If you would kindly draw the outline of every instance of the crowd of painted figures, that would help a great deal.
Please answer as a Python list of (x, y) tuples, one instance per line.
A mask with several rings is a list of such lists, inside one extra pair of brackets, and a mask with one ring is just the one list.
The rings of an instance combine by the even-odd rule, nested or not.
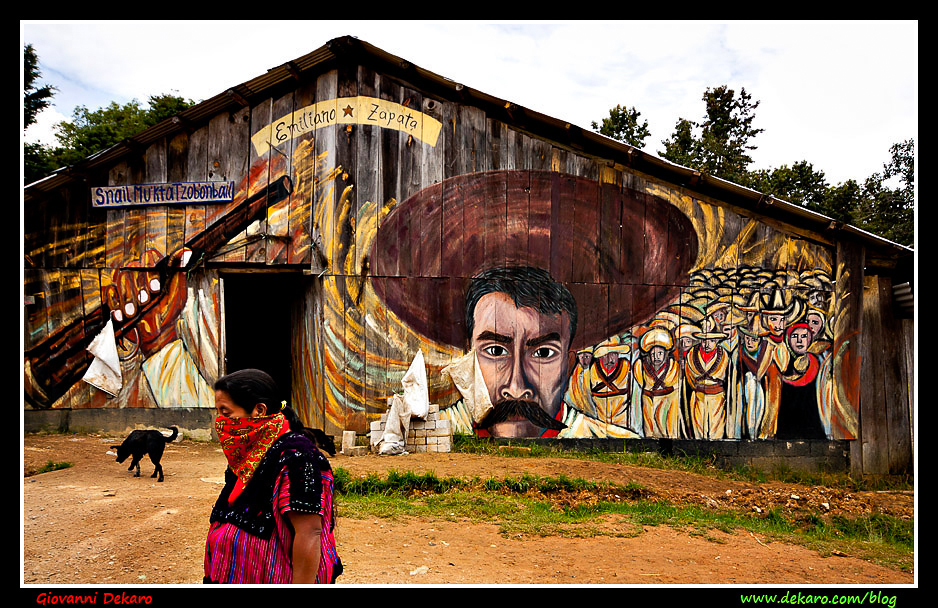
[(828, 320), (833, 286), (827, 272), (816, 270), (798, 272), (743, 268), (696, 270), (679, 300), (661, 310), (653, 319), (629, 332), (577, 353), (577, 362), (566, 397), (568, 405), (605, 424), (608, 435), (708, 439), (822, 439), (830, 437), (830, 406), (832, 395), (831, 355), (832, 335)]

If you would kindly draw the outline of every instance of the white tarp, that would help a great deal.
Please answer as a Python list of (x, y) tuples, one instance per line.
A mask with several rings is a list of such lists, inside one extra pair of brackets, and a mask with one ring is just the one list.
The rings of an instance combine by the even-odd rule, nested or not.
[(402, 381), (402, 385), (404, 389), (404, 400), (407, 411), (414, 417), (424, 419), (429, 411), (429, 394), (427, 377), (424, 358), (422, 352), (418, 351)]
[(474, 350), (470, 350), (467, 354), (447, 365), (442, 371), (450, 376), (462, 397), (463, 403), (461, 410), (469, 414), (469, 420), (465, 421), (468, 431), (472, 430), (472, 424), (482, 421), (493, 408), (489, 394)]
[(112, 322), (110, 318), (105, 326), (89, 345), (86, 349), (95, 357), (83, 377), (84, 381), (113, 396), (118, 394), (122, 385), (122, 377)]
[(403, 395), (397, 394), (393, 395), (386, 419), (385, 428), (377, 444), (379, 454), (391, 455), (404, 453), (406, 439), (409, 429), (411, 417), (425, 418), (429, 410), (429, 394), (425, 364), (422, 352), (418, 351), (412, 363), (402, 381), (404, 391)]

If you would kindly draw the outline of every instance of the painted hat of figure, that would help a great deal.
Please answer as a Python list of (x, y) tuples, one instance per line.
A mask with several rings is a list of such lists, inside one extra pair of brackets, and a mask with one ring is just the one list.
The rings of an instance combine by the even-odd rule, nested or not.
[(681, 324), (678, 328), (675, 336), (677, 340), (690, 339), (694, 341), (698, 340), (695, 336), (701, 332), (700, 326), (693, 324)]
[(707, 316), (711, 316), (716, 313), (720, 311), (726, 311), (728, 315), (730, 306), (730, 302), (719, 299), (710, 303), (705, 310)]
[(663, 327), (668, 330), (673, 331), (682, 321), (681, 317), (673, 312), (666, 311), (662, 311), (657, 313), (653, 319), (649, 323), (649, 327)]
[(703, 323), (700, 332), (693, 334), (695, 338), (702, 340), (711, 339), (718, 339), (727, 338), (726, 334), (719, 330), (713, 319), (708, 317)]
[(704, 288), (700, 288), (692, 290), (695, 300), (706, 300), (708, 303), (716, 301), (720, 294), (716, 290), (709, 287)]
[(818, 325), (825, 330), (827, 329), (827, 313), (822, 309), (809, 303), (808, 302), (804, 317), (807, 323), (811, 316), (818, 318)]
[(767, 283), (760, 295), (760, 313), (772, 315), (777, 314), (786, 315), (792, 310), (793, 304), (785, 301), (783, 291), (776, 283)]
[(430, 340), (464, 349), (468, 343), (465, 294), (473, 276), (495, 267), (532, 267), (547, 271), (552, 279), (566, 287), (576, 302), (578, 319), (570, 350), (579, 350), (648, 320), (661, 308), (679, 296), (697, 259), (698, 240), (690, 219), (665, 199), (597, 180), (544, 171), (491, 171), (460, 175), (425, 188), (395, 206), (381, 222), (369, 253), (370, 280), (376, 293), (400, 320)]
[(741, 326), (737, 328), (740, 333), (751, 338), (757, 339), (761, 337), (758, 331), (750, 327)]
[(791, 325), (802, 322), (807, 310), (807, 303), (803, 298), (796, 296), (792, 298), (790, 311), (788, 313), (786, 319), (786, 325)]
[(671, 332), (661, 327), (655, 327), (646, 332), (642, 337), (640, 343), (641, 350), (648, 353), (653, 347), (658, 346), (662, 347), (669, 352), (673, 348), (674, 342)]
[(614, 337), (598, 345), (593, 351), (594, 358), (599, 359), (610, 353), (617, 353), (620, 358), (627, 356), (631, 352), (631, 348), (630, 344), (622, 342), (619, 338)]
[(668, 312), (678, 315), (682, 320), (686, 320), (696, 324), (698, 324), (705, 318), (706, 314), (698, 307), (689, 303), (681, 303), (668, 306), (665, 310)]
[(812, 329), (808, 323), (798, 322), (786, 327), (785, 332), (786, 339), (790, 338), (791, 334), (798, 329), (804, 329), (810, 333), (808, 334), (812, 333)]
[(705, 310), (706, 308), (712, 301), (709, 297), (697, 297), (690, 300), (685, 304), (687, 304), (701, 310)]
[(742, 308), (746, 302), (745, 298), (740, 294), (733, 294), (721, 297), (720, 301), (728, 304), (726, 316), (722, 324), (724, 326), (737, 326), (745, 323), (747, 318)]
[(749, 296), (749, 297), (745, 304), (738, 307), (741, 311), (746, 312), (760, 312), (760, 302), (761, 304), (760, 296), (761, 294), (757, 291), (753, 291)]

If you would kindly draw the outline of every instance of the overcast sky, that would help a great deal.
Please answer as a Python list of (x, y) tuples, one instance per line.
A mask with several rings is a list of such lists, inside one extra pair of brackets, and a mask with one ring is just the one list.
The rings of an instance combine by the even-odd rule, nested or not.
[(918, 55), (918, 23), (914, 21), (596, 21), (523, 22), (339, 21), (117, 21), (21, 22), (21, 47), (32, 43), (40, 58), (41, 83), (56, 86), (55, 106), (40, 114), (40, 125), (28, 131), (26, 140), (53, 143), (51, 124), (70, 117), (76, 105), (95, 110), (114, 101), (122, 104), (134, 99), (145, 103), (150, 95), (170, 93), (202, 101), (311, 51), (339, 36), (351, 35), (456, 82), (587, 129), (617, 104), (637, 108), (651, 132), (644, 151), (658, 155), (679, 117), (700, 122), (704, 115), (703, 92), (709, 87), (744, 88), (759, 103), (754, 126), (765, 130), (755, 139), (754, 169), (773, 168), (806, 160), (825, 173), (830, 185), (880, 172), (894, 143), (917, 137)]

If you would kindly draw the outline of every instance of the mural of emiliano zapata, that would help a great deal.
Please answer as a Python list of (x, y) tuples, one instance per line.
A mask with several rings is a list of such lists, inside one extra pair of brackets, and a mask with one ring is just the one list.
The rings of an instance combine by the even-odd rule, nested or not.
[(466, 355), (445, 369), (455, 379), (463, 399), (443, 410), (459, 431), (499, 437), (636, 436), (631, 430), (588, 416), (565, 396), (577, 352), (644, 322), (678, 296), (697, 257), (697, 237), (690, 221), (667, 201), (647, 194), (584, 178), (544, 171), (492, 171), (459, 175), (424, 189), (396, 206), (381, 223), (370, 253), (371, 279), (376, 293), (399, 319), (429, 340), (467, 350)]

